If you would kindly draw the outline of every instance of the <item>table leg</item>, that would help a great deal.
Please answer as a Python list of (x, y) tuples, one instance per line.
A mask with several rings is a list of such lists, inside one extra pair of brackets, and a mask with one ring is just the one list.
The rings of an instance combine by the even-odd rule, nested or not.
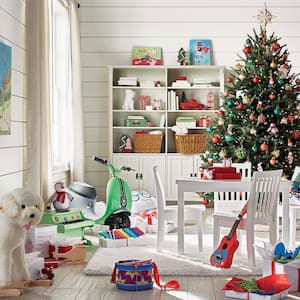
[(289, 185), (286, 185), (282, 191), (282, 206), (283, 204), (282, 211), (282, 240), (284, 244), (288, 247), (290, 246), (289, 244), (290, 240), (289, 242), (290, 229), (289, 210)]
[(183, 254), (184, 252), (184, 192), (182, 189), (181, 185), (179, 183), (178, 188), (178, 230), (178, 254)]

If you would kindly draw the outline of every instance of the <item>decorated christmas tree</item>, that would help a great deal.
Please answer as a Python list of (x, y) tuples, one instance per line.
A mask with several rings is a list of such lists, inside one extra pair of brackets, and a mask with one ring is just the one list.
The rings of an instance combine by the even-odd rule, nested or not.
[(243, 50), (243, 54), (239, 56), (237, 65), (233, 67), (229, 75), (226, 79), (226, 85), (222, 105), (217, 117), (207, 128), (208, 137), (207, 150), (203, 160), (214, 161), (221, 161), (225, 158), (231, 158), (233, 162), (251, 161), (254, 170), (262, 170), (282, 169), (285, 176), (290, 178), (296, 165), (300, 165), (300, 80), (292, 73), (288, 50), (274, 33), (268, 36), (266, 26), (271, 21), (272, 15), (266, 8), (258, 17), (262, 21), (259, 32), (254, 31), (253, 35), (248, 35)]

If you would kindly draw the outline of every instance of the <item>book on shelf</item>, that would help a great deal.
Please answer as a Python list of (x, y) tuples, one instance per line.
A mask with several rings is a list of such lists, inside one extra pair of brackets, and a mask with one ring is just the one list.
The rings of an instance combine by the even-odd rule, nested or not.
[(119, 84), (117, 85), (128, 86), (137, 86), (137, 81), (138, 83), (137, 77), (120, 77), (117, 83)]
[(143, 116), (131, 116), (133, 115), (129, 116), (128, 115), (127, 119), (145, 119), (145, 117)]
[(177, 80), (174, 82), (172, 82), (172, 87), (176, 87), (181, 88), (191, 87), (191, 84), (186, 80)]

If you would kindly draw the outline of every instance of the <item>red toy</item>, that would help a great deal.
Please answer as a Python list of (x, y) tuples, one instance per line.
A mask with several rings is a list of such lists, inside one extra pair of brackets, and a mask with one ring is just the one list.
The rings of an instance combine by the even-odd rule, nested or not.
[(184, 102), (180, 103), (180, 108), (183, 110), (202, 110), (206, 107), (203, 104), (199, 103), (198, 103), (196, 99), (191, 99), (187, 102)]

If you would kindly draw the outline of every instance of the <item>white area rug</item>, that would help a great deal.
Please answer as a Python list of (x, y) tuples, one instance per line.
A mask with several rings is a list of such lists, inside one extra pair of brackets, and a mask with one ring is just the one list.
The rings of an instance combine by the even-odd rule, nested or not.
[[(256, 258), (256, 262), (257, 266), (252, 270), (247, 266), (247, 260), (246, 251), (242, 250), (242, 254), (235, 253), (231, 269), (222, 269), (216, 268), (210, 265), (209, 260), (212, 250), (212, 242), (213, 238), (211, 234), (204, 235), (204, 250), (201, 254), (197, 250), (197, 236), (185, 234), (185, 254), (180, 256), (176, 254), (177, 248), (177, 235), (171, 234), (166, 235), (165, 247), (162, 253), (155, 250), (156, 234), (146, 234), (147, 246), (126, 247), (118, 248), (99, 248), (89, 261), (83, 272), (88, 275), (111, 275), (114, 267), (114, 263), (120, 260), (129, 259), (151, 259), (157, 263), (161, 275), (182, 276), (229, 276), (262, 275), (262, 259), (257, 253)], [(247, 244), (243, 240), (243, 245)]]

